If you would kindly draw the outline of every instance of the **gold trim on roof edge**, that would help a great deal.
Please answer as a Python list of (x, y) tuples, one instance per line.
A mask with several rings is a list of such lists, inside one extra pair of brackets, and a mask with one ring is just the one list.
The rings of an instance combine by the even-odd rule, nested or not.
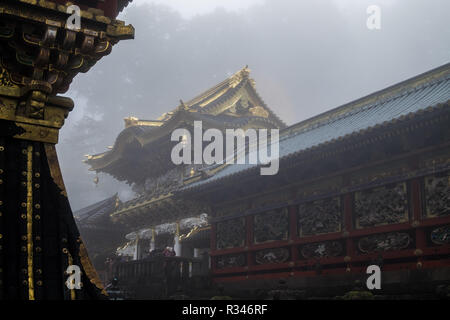
[(150, 204), (151, 204), (168, 199), (169, 199), (173, 196), (173, 192), (168, 192), (170, 193), (159, 195), (161, 196), (155, 197), (154, 197), (146, 201), (137, 203), (136, 205), (132, 205), (130, 206), (114, 212), (109, 216), (113, 217), (118, 216), (126, 212), (133, 210), (137, 208), (144, 207)]
[(447, 64), (403, 81), (358, 99), (325, 112), (318, 115), (295, 124), (286, 128), (280, 133), (280, 137), (288, 135), (308, 129), (318, 124), (329, 121), (329, 120), (346, 114), (362, 107), (397, 95), (404, 91), (426, 84), (439, 79), (443, 79), (446, 75), (450, 75), (450, 63)]

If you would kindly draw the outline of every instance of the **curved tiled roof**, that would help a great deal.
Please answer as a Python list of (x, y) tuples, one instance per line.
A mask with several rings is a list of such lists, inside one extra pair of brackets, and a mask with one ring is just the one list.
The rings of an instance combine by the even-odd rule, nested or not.
[[(436, 106), (449, 103), (450, 97), (450, 63), (441, 67), (355, 101), (325, 113), (287, 128), (281, 133), (279, 145), (279, 159), (285, 158), (321, 145), (368, 130), (375, 127), (387, 124)], [(231, 164), (213, 176), (204, 180), (196, 182), (181, 189), (186, 190), (207, 185), (259, 166), (255, 164)]]
[(118, 195), (116, 194), (111, 197), (96, 203), (89, 206), (76, 211), (73, 214), (75, 218), (78, 222), (85, 223), (90, 223), (95, 222), (96, 219), (110, 214), (115, 208), (118, 203)]

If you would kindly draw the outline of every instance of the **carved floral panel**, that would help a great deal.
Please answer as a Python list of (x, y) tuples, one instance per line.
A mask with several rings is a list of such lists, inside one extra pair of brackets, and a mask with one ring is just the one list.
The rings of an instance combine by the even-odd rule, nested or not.
[(219, 222), (217, 223), (216, 234), (216, 244), (218, 249), (232, 248), (237, 247), (243, 247), (245, 243), (246, 234), (245, 225), (245, 218), (238, 218)]
[(300, 237), (341, 231), (342, 219), (342, 213), (340, 200), (339, 196), (334, 198), (322, 199), (302, 204), (299, 206), (298, 219), (298, 228)]
[(394, 233), (379, 234), (365, 237), (361, 238), (358, 242), (358, 246), (359, 250), (363, 253), (368, 253), (388, 251), (398, 250), (402, 250), (408, 248), (412, 241), (411, 237), (408, 233), (398, 232), (392, 232)]
[(388, 224), (400, 223), (408, 221), (407, 187), (405, 183), (398, 183), (398, 184), (357, 192), (355, 194), (355, 203), (354, 208), (356, 224), (356, 228), (365, 228)]
[(275, 210), (262, 213), (254, 216), (254, 243), (261, 243), (270, 241), (274, 241), (287, 240), (289, 231), (289, 220), (288, 211), (286, 207), (281, 210)]
[(240, 254), (233, 254), (221, 256), (216, 257), (216, 267), (219, 269), (229, 268), (236, 267), (242, 267), (246, 266), (246, 254), (242, 253)]
[(446, 216), (450, 215), (450, 172), (448, 172), (444, 175), (429, 176), (425, 178), (425, 213), (427, 217), (439, 217)]
[(430, 237), (432, 242), (435, 244), (440, 245), (446, 245), (450, 244), (450, 225), (445, 225), (447, 226), (442, 226), (435, 229), (431, 231)]
[(327, 242), (312, 243), (301, 246), (300, 251), (301, 255), (306, 259), (315, 258), (323, 258), (334, 257), (339, 256), (343, 254), (343, 247), (341, 243), (337, 241), (325, 241)]
[(272, 249), (268, 249), (257, 251), (255, 254), (255, 260), (257, 264), (263, 264), (282, 263), (288, 261), (290, 257), (290, 250), (287, 248), (270, 248)]

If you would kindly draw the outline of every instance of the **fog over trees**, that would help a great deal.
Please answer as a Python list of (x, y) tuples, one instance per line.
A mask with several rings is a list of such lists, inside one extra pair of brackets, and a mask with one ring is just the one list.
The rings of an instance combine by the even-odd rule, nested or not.
[[(61, 165), (72, 208), (76, 210), (118, 193), (125, 200), (133, 196), (130, 187), (104, 174), (99, 174), (100, 181), (97, 187), (93, 182), (95, 176), (82, 161), (85, 154), (96, 154), (107, 150), (124, 127), (123, 117), (133, 116), (144, 119), (153, 119), (175, 108), (181, 99), (186, 101), (219, 82), (248, 64), (259, 92), (270, 108), (288, 124), (292, 124), (446, 63), (450, 61), (450, 2), (446, 0), (263, 0), (245, 9), (229, 11), (219, 8), (212, 12), (186, 17), (167, 5), (135, 0), (119, 18), (136, 27), (136, 40), (124, 41), (115, 46), (111, 55), (104, 58), (89, 72), (76, 77), (67, 95), (75, 99), (75, 108), (61, 131), (60, 142), (57, 147)], [(374, 4), (381, 7), (381, 30), (370, 30), (366, 27), (367, 7)]]

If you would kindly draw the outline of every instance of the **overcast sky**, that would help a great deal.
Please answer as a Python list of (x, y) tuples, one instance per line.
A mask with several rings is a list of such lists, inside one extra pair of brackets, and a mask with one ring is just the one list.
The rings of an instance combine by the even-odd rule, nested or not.
[[(122, 42), (115, 46), (111, 55), (104, 58), (86, 74), (77, 75), (67, 95), (75, 99), (75, 107), (62, 130), (58, 148), (61, 165), (72, 207), (76, 210), (119, 192), (123, 200), (134, 196), (129, 187), (104, 174), (99, 175), (100, 182), (97, 188), (92, 181), (95, 176), (82, 161), (83, 155), (100, 153), (113, 145), (117, 136), (124, 127), (123, 118), (133, 115), (145, 119), (153, 119), (177, 107), (179, 99), (188, 100), (207, 89), (248, 64), (256, 81), (257, 89), (270, 108), (288, 124), (295, 123), (436, 67), (450, 61), (450, 0), (192, 0), (135, 0), (119, 17), (136, 27), (136, 39)], [(368, 6), (376, 4), (381, 8), (381, 30), (369, 30), (366, 25)]]
[(188, 19), (198, 15), (210, 13), (219, 7), (232, 11), (236, 11), (238, 12), (243, 9), (245, 9), (254, 5), (264, 3), (264, 0), (134, 0), (134, 5), (151, 4), (161, 4), (166, 5), (178, 11), (183, 17)]

